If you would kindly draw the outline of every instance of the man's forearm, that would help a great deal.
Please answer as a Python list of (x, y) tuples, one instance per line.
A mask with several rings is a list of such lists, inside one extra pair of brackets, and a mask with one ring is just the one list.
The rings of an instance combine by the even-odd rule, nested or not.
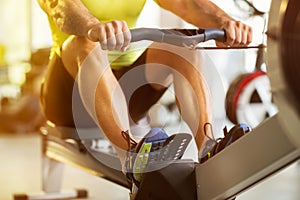
[(81, 36), (87, 36), (88, 30), (93, 26), (99, 23), (98, 19), (93, 16), (89, 12), (80, 0), (38, 0), (41, 7), (54, 22), (58, 27), (62, 31), (68, 34), (76, 35)]
[(157, 3), (163, 8), (172, 12), (180, 17), (187, 22), (192, 24), (198, 27), (212, 27), (221, 28), (223, 24), (227, 21), (231, 20), (231, 18), (222, 10), (212, 2), (209, 0), (157, 0)]
[[(192, 0), (196, 5), (193, 12), (195, 15), (190, 19), (192, 24), (199, 23), (198, 20), (200, 16), (201, 18), (201, 24), (199, 24), (199, 25), (203, 24), (208, 27), (215, 27), (220, 28), (225, 25), (223, 24), (226, 23), (232, 20), (232, 18), (228, 15), (221, 9), (219, 7), (209, 0)], [(199, 10), (203, 11), (201, 12), (203, 13), (199, 15)], [(198, 19), (197, 17), (198, 14)]]

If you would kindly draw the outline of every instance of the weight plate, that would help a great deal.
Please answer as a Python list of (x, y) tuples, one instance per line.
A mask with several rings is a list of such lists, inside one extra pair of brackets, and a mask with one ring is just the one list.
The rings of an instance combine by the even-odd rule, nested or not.
[(265, 72), (261, 71), (256, 71), (253, 73), (249, 73), (240, 75), (233, 81), (228, 90), (226, 97), (226, 101), (225, 106), (228, 119), (235, 124), (240, 123), (246, 123), (253, 128), (267, 118), (274, 115), (277, 111), (276, 107), (273, 103), (269, 80)]

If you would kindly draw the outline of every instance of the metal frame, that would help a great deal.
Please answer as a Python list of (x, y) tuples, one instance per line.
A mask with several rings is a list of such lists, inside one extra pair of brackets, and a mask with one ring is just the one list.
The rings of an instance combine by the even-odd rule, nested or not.
[[(53, 132), (56, 131), (54, 127), (49, 127), (43, 130), (43, 157), (47, 157), (57, 161), (71, 165), (86, 171), (90, 173), (108, 180), (128, 188), (129, 186), (125, 175), (119, 170), (112, 168), (107, 165), (100, 162), (99, 160), (108, 160), (116, 166), (116, 164), (121, 163), (116, 155), (112, 155), (107, 153), (97, 152), (97, 157), (95, 157), (85, 149), (76, 143), (74, 144), (69, 143), (59, 137), (53, 136)], [(73, 133), (77, 133), (77, 129), (73, 129)], [(94, 132), (96, 134), (100, 132)], [(96, 159), (100, 157), (102, 159)]]
[(228, 199), (230, 199), (254, 185), (300, 158), (300, 151), (289, 139), (284, 129), (279, 121), (278, 116), (276, 115), (263, 123), (247, 135), (246, 135), (203, 164), (196, 167), (197, 192), (199, 200)]

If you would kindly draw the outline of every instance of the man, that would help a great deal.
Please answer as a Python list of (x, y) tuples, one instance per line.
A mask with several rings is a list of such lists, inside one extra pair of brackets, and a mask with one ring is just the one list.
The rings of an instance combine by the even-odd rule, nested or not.
[[(42, 89), (42, 104), (47, 118), (54, 123), (61, 126), (85, 127), (91, 125), (83, 113), (87, 111), (92, 119), (101, 129), (116, 149), (123, 165), (128, 155), (128, 150), (136, 146), (136, 142), (132, 140), (130, 130), (130, 123), (136, 122), (145, 115), (147, 111), (161, 96), (172, 82), (174, 83), (176, 98), (183, 118), (187, 123), (192, 131), (199, 151), (205, 140), (205, 124), (210, 122), (209, 102), (203, 80), (195, 64), (197, 59), (196, 54), (185, 48), (175, 47), (170, 45), (154, 43), (149, 47), (134, 49), (130, 43), (131, 39), (130, 29), (134, 28), (137, 20), (146, 0), (118, 0), (114, 1), (108, 0), (39, 0), (40, 7), (47, 13), (52, 32), (54, 42), (51, 55), (49, 68)], [(203, 28), (210, 27), (224, 29), (227, 37), (225, 42), (217, 42), (217, 46), (241, 46), (248, 45), (252, 39), (252, 31), (250, 27), (239, 21), (235, 21), (213, 3), (207, 0), (154, 0), (160, 7), (173, 13), (195, 26)], [(157, 129), (155, 133), (151, 132), (146, 137), (152, 138), (149, 143), (162, 139), (166, 140), (167, 134), (162, 130)], [(142, 140), (137, 146), (141, 149), (145, 140)], [(153, 133), (158, 138), (152, 137)]]

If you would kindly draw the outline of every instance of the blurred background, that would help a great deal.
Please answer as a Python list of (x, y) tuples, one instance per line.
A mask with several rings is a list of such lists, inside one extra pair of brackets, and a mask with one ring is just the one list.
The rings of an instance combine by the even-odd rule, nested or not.
[[(0, 200), (11, 199), (14, 192), (36, 192), (41, 190), (41, 165), (39, 128), (45, 124), (46, 120), (40, 108), (39, 101), (39, 95), (40, 85), (47, 67), (49, 52), (52, 43), (50, 30), (46, 16), (42, 11), (35, 0), (0, 0), (0, 164), (0, 179), (1, 183), (0, 192)], [(201, 51), (203, 66), (210, 70), (204, 70), (211, 93), (214, 120), (215, 124), (214, 131), (217, 137), (222, 137), (222, 127), (232, 125), (237, 122), (246, 122), (254, 128), (261, 122), (276, 113), (276, 105), (266, 107), (262, 102), (256, 100), (259, 96), (255, 89), (249, 94), (245, 100), (241, 100), (240, 104), (245, 106), (231, 114), (226, 108), (233, 102), (228, 100), (227, 93), (235, 79), (241, 75), (254, 72), (257, 70), (266, 71), (264, 60), (257, 67), (258, 49), (248, 50), (217, 50)], [(300, 174), (299, 165), (296, 164), (241, 195), (238, 199), (248, 200), (253, 199), (270, 199), (274, 200), (285, 199), (295, 200), (300, 198)], [(246, 23), (253, 27), (254, 35), (252, 46), (256, 46), (267, 43), (264, 34), (268, 17), (268, 11), (271, 1), (249, 1), (253, 3), (256, 2), (256, 9), (261, 12), (259, 14), (241, 0), (214, 0), (214, 2), (226, 11), (229, 15)], [(118, 186), (69, 166), (66, 166), (63, 188), (85, 187), (90, 190), (92, 199), (99, 199), (103, 195), (104, 199), (129, 199), (127, 190)], [(170, 13), (160, 9), (153, 1), (148, 0), (144, 10), (138, 22), (138, 26), (144, 27), (185, 28), (193, 27)], [(173, 127), (181, 121), (174, 106), (174, 96), (167, 94), (161, 99), (161, 103), (153, 107), (149, 113), (152, 125)], [(270, 88), (266, 87), (264, 92), (267, 93), (268, 102), (271, 103)], [(210, 41), (202, 45), (213, 45)], [(266, 86), (265, 82), (259, 82)], [(218, 80), (214, 79), (217, 75)]]
[(0, 36), (0, 102), (0, 131), (8, 133), (28, 133), (37, 131), (45, 121), (44, 117), (39, 107), (39, 96), (40, 84), (48, 62), (49, 48), (51, 44), (50, 32), (47, 26), (46, 16), (42, 15), (40, 10), (35, 1), (28, 0), (16, 1), (1, 0), (0, 25), (1, 23)]

